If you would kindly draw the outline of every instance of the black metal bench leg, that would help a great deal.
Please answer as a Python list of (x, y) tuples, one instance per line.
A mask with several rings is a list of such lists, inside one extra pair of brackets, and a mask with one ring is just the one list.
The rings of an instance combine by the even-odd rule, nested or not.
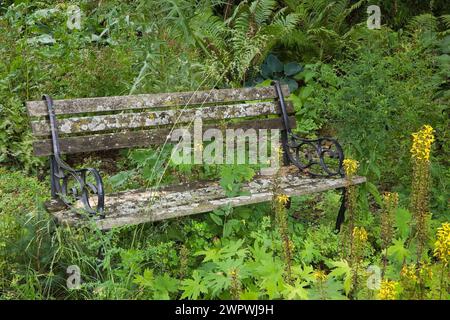
[(54, 156), (50, 156), (49, 158), (50, 162), (50, 173), (51, 193), (51, 198), (54, 199), (58, 199), (58, 197), (57, 193), (60, 192), (57, 187), (58, 181), (56, 170), (57, 170), (57, 164), (55, 159)]
[(346, 202), (346, 188), (342, 188), (341, 204), (337, 218), (335, 227), (335, 231), (338, 233), (340, 231), (341, 225), (344, 221), (345, 220)]

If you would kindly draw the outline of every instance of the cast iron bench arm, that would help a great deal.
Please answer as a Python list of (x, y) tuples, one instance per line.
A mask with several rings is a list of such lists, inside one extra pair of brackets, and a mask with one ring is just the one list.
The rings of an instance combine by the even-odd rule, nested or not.
[[(98, 171), (93, 168), (74, 169), (61, 159), (57, 128), (56, 118), (53, 105), (53, 99), (48, 95), (44, 95), (43, 99), (46, 103), (48, 109), (52, 141), (53, 154), (50, 158), (50, 168), (51, 194), (53, 199), (59, 199), (68, 207), (73, 208), (74, 201), (80, 200), (83, 205), (83, 209), (91, 215), (98, 215), (104, 218), (104, 191), (102, 179)], [(91, 206), (89, 194), (95, 194), (97, 198), (97, 205)], [(92, 175), (95, 181), (91, 182), (87, 181), (88, 175)], [(69, 183), (73, 179), (74, 185), (70, 186)]]
[[(343, 168), (344, 153), (342, 148), (338, 141), (332, 138), (326, 137), (321, 137), (317, 139), (305, 139), (298, 136), (293, 133), (290, 127), (283, 93), (279, 81), (273, 81), (276, 90), (282, 113), (283, 122), (285, 129), (282, 133), (282, 141), (284, 153), (288, 161), (292, 163), (302, 171), (313, 177), (318, 177), (327, 178), (335, 176), (346, 177)], [(342, 197), (341, 204), (334, 229), (339, 232), (341, 224), (345, 221), (346, 199), (346, 191), (344, 187), (341, 189)], [(338, 166), (333, 168), (326, 164), (323, 156), (338, 159)], [(325, 173), (314, 173), (306, 170), (315, 165), (319, 165)], [(316, 154), (316, 158), (311, 155), (310, 150), (314, 150)], [(304, 146), (308, 147), (306, 152), (302, 152)]]
[[(329, 178), (330, 177), (337, 176), (344, 177), (342, 166), (344, 158), (343, 150), (340, 144), (335, 139), (328, 137), (321, 137), (317, 139), (306, 139), (295, 135), (290, 127), (284, 98), (279, 81), (274, 81), (275, 88), (278, 96), (282, 114), (283, 122), (285, 129), (282, 135), (282, 141), (284, 152), (290, 162), (309, 175), (313, 177)], [(326, 156), (336, 159), (338, 159), (338, 164), (334, 168), (327, 164), (324, 158)], [(323, 173), (305, 172), (305, 170), (315, 165), (319, 165), (323, 171)], [(316, 153), (315, 155), (311, 154), (311, 150)], [(301, 148), (305, 146), (310, 148), (308, 149)]]

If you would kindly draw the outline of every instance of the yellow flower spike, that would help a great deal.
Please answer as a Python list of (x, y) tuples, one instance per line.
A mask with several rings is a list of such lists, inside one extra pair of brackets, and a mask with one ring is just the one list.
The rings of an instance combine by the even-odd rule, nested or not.
[(284, 194), (281, 194), (276, 197), (276, 202), (282, 205), (286, 205), (289, 200), (289, 197), (288, 196)]
[(422, 264), (419, 270), (419, 275), (420, 273), (421, 278), (425, 277), (429, 277), (427, 278), (432, 279), (433, 277), (433, 273), (431, 267), (429, 263), (426, 263)]
[(358, 228), (360, 227), (355, 227), (353, 230), (353, 237), (358, 240), (362, 243), (367, 241), (368, 237), (368, 234), (364, 227)]
[(399, 197), (398, 193), (394, 192), (384, 192), (382, 196), (385, 201), (385, 203), (391, 203), (395, 205), (399, 203), (398, 202)]
[(379, 300), (395, 300), (396, 298), (396, 292), (397, 282), (393, 281), (386, 280), (382, 280), (380, 289), (377, 296)]
[(450, 223), (446, 222), (445, 221), (437, 230), (437, 238), (435, 243), (434, 256), (441, 260), (446, 266), (449, 262), (450, 258)]
[(413, 282), (417, 282), (416, 268), (415, 264), (413, 264), (409, 266), (408, 265), (404, 265), (400, 273), (400, 276)]
[(431, 146), (435, 139), (433, 132), (434, 131), (432, 127), (428, 125), (424, 125), (421, 130), (417, 132), (412, 134), (413, 142), (412, 146), (410, 150), (413, 159), (429, 161)]
[(349, 176), (353, 176), (356, 172), (359, 166), (359, 162), (355, 160), (351, 159), (344, 159), (343, 163), (343, 167), (346, 175)]
[(327, 276), (324, 271), (320, 270), (316, 270), (313, 275), (314, 275), (315, 279), (320, 282), (322, 282), (326, 280), (327, 278)]

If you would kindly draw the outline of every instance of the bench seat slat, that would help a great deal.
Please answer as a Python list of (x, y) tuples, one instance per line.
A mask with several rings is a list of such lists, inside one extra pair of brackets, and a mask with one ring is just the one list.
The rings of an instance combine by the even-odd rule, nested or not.
[[(163, 188), (156, 191), (148, 190), (137, 190), (113, 194), (106, 198), (106, 219), (100, 219), (94, 218), (94, 221), (100, 229), (108, 229), (125, 225), (133, 225), (189, 215), (211, 211), (221, 206), (229, 204), (234, 207), (269, 201), (273, 198), (273, 188), (274, 176), (259, 176), (252, 181), (244, 185), (243, 190), (248, 191), (249, 195), (227, 198), (218, 182), (212, 182), (200, 184), (183, 185), (165, 189)], [(281, 175), (279, 185), (283, 193), (289, 196), (296, 196), (314, 193), (343, 187), (349, 184), (344, 178), (318, 179), (313, 179), (300, 175), (297, 168), (282, 168), (292, 172)], [(64, 210), (52, 213), (59, 223), (72, 226), (87, 223), (86, 219), (68, 210)], [(366, 181), (366, 177), (354, 177), (351, 184), (360, 184)]]
[[(86, 117), (78, 117), (57, 119), (58, 133), (67, 134), (97, 132), (108, 130), (123, 129), (128, 129), (172, 125), (175, 123), (184, 123), (192, 121), (196, 117), (206, 120), (215, 120), (241, 118), (247, 117), (280, 114), (279, 107), (277, 102), (259, 102), (252, 103), (229, 105), (219, 105), (193, 109), (156, 111), (135, 113), (125, 113), (110, 115), (101, 115)], [(48, 136), (50, 133), (50, 128), (48, 120), (31, 121), (33, 133), (37, 136)], [(291, 103), (287, 103), (288, 113), (293, 113), (293, 108)]]
[[(166, 141), (166, 137), (170, 134), (171, 128), (159, 129), (122, 132), (75, 137), (59, 138), (61, 154), (71, 154), (76, 153), (125, 148), (142, 147), (146, 147), (153, 145), (161, 144)], [(263, 119), (247, 121), (242, 121), (226, 125), (227, 129), (237, 128), (241, 128), (245, 130), (249, 128), (260, 129), (284, 129), (281, 118), (275, 118), (273, 119)], [(34, 152), (35, 156), (47, 156), (53, 154), (52, 147), (52, 143), (50, 139), (33, 141)], [(218, 125), (203, 125), (204, 130), (211, 128), (218, 128)], [(295, 116), (289, 118), (291, 127), (295, 127)]]
[[(166, 107), (181, 106), (212, 103), (247, 101), (256, 100), (273, 99), (277, 97), (274, 87), (228, 89), (213, 90), (203, 91), (154, 94), (145, 94), (129, 96), (120, 96), (89, 98), (57, 100), (54, 101), (55, 114), (57, 115), (114, 111), (160, 107)], [(42, 116), (48, 115), (47, 107), (43, 101), (28, 101), (27, 106), (28, 112), (31, 117)], [(285, 96), (289, 96), (289, 90), (287, 85), (283, 85), (282, 89)]]

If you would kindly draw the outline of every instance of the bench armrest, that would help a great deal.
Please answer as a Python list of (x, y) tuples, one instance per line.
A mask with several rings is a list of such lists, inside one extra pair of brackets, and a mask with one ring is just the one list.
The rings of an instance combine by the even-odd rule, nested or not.
[[(61, 159), (55, 112), (54, 111), (53, 100), (49, 95), (44, 95), (43, 98), (47, 105), (49, 116), (53, 150), (53, 154), (50, 158), (50, 170), (51, 190), (52, 198), (61, 200), (67, 206), (76, 210), (80, 209), (76, 204), (77, 201), (81, 201), (84, 211), (92, 215), (97, 214), (104, 218), (104, 192), (102, 179), (98, 171), (94, 168), (74, 169)], [(92, 198), (96, 199), (96, 205), (91, 204)]]
[(305, 173), (313, 177), (328, 177), (339, 176), (343, 178), (344, 174), (342, 166), (344, 158), (343, 149), (335, 139), (327, 137), (323, 137), (316, 139), (305, 139), (298, 136), (293, 133), (290, 126), (283, 93), (279, 82), (274, 80), (273, 84), (275, 87), (279, 101), (283, 123), (285, 128), (282, 133), (282, 144), (286, 162), (292, 163)]

